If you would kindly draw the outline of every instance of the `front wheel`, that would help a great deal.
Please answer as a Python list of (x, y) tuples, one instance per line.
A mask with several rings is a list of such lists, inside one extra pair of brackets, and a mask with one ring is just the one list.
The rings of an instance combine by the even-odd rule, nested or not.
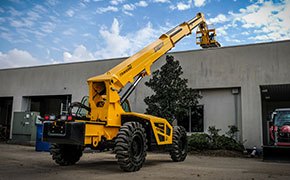
[(187, 139), (186, 130), (181, 126), (174, 126), (173, 129), (173, 138), (171, 147), (170, 152), (171, 159), (175, 162), (185, 161), (187, 154), (187, 146), (188, 148)]
[(126, 122), (120, 129), (115, 141), (115, 149), (117, 161), (121, 169), (128, 172), (138, 171), (142, 166), (145, 161), (146, 156), (147, 144), (146, 135), (145, 130), (140, 123), (136, 122)]

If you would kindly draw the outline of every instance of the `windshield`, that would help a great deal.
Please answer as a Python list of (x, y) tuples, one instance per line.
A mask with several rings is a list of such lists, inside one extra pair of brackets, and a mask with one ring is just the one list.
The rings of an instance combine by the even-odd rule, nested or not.
[(71, 108), (71, 113), (75, 116), (82, 117), (86, 117), (86, 115), (90, 112), (87, 109), (87, 108), (81, 106), (84, 105), (87, 107), (89, 107), (88, 96), (85, 96), (80, 103), (76, 102), (72, 103), (71, 107), (72, 109)]
[(290, 125), (290, 111), (281, 111), (277, 112), (277, 115), (275, 115), (274, 120), (276, 126)]

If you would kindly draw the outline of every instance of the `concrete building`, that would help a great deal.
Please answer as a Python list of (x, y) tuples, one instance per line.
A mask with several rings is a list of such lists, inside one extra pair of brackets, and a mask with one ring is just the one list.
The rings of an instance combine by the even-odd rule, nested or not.
[[(203, 97), (200, 101), (200, 105), (203, 107), (202, 130), (206, 130), (210, 126), (214, 125), (223, 131), (227, 131), (229, 125), (235, 125), (240, 129), (239, 140), (245, 141), (246, 147), (259, 146), (267, 142), (267, 120), (271, 111), (277, 108), (286, 107), (290, 107), (290, 41), (285, 41), (210, 49), (197, 50), (169, 53), (179, 60), (184, 72), (184, 77), (189, 80), (189, 86), (200, 91)], [(13, 112), (22, 111), (36, 111), (42, 113), (59, 113), (64, 110), (68, 102), (73, 101), (80, 101), (83, 96), (87, 95), (88, 90), (86, 80), (91, 77), (105, 72), (122, 61), (124, 58), (114, 59), (44, 66), (12, 69), (0, 70), (0, 124), (7, 126), (10, 131), (10, 139), (12, 136)], [(143, 98), (153, 93), (143, 84), (149, 78), (146, 77), (131, 96), (130, 99), (132, 110), (138, 112), (144, 112), (146, 108)], [(165, 55), (160, 60), (156, 62), (152, 68), (152, 72), (164, 64)]]

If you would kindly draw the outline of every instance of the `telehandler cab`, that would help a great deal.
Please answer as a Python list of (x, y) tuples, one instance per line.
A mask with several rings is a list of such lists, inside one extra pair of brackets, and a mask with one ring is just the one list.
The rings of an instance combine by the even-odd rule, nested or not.
[[(187, 155), (187, 137), (185, 129), (180, 126), (173, 126), (165, 119), (149, 115), (126, 111), (129, 106), (127, 99), (141, 79), (145, 76), (150, 74), (150, 69), (153, 63), (163, 55), (174, 47), (177, 42), (187, 35), (191, 34), (194, 28), (198, 27), (198, 33), (200, 36), (197, 43), (203, 48), (218, 47), (221, 45), (214, 39), (215, 31), (207, 28), (203, 13), (198, 13), (194, 18), (177, 26), (161, 36), (155, 41), (143, 49), (102, 75), (96, 76), (88, 79), (89, 93), (87, 99), (84, 99), (82, 103), (72, 103), (71, 108), (75, 107), (79, 108), (75, 114), (71, 112), (58, 118), (46, 116), (44, 124), (43, 135), (43, 140), (52, 143), (51, 150), (52, 157), (58, 165), (71, 165), (76, 163), (80, 158), (85, 147), (102, 151), (109, 148), (113, 148), (119, 165), (122, 170), (131, 172), (140, 170), (145, 160), (147, 150), (152, 150), (156, 147), (167, 147), (173, 161), (184, 161)], [(129, 82), (131, 85), (124, 94), (120, 97), (119, 93)]]

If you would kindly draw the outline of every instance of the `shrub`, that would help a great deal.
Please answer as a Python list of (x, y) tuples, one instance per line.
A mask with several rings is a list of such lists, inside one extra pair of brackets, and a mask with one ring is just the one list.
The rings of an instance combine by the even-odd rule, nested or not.
[(220, 136), (219, 135), (216, 139), (216, 149), (222, 149), (227, 150), (240, 151), (242, 152), (244, 150), (243, 145), (232, 138), (230, 137), (228, 137), (224, 135)]
[(214, 126), (209, 126), (208, 130), (210, 138), (211, 138), (211, 148), (209, 149), (220, 149), (220, 146), (218, 144), (217, 139), (220, 135), (219, 136), (219, 131), (221, 131), (221, 129), (216, 129), (216, 127)]
[(204, 133), (195, 133), (197, 134), (193, 134), (189, 137), (188, 141), (189, 145), (189, 150), (192, 151), (202, 151), (200, 150), (210, 149), (210, 138), (208, 134)]
[(215, 126), (209, 126), (208, 130), (209, 134), (212, 138), (215, 138), (219, 136), (219, 131), (221, 131), (221, 129), (216, 129)]
[(236, 127), (238, 126), (231, 125), (227, 127), (230, 129), (225, 133), (231, 138), (234, 138), (236, 136), (237, 132), (239, 132), (238, 128)]
[(244, 147), (242, 143), (238, 142), (234, 139), (235, 135), (238, 130), (235, 126), (229, 126), (229, 130), (226, 134), (229, 136), (223, 135), (219, 135), (219, 131), (222, 129), (216, 129), (215, 126), (210, 126), (208, 129), (209, 134), (204, 133), (200, 133), (192, 134), (189, 138), (188, 144), (189, 146), (189, 151), (193, 151), (212, 150), (225, 150), (238, 151), (242, 152), (244, 149)]

